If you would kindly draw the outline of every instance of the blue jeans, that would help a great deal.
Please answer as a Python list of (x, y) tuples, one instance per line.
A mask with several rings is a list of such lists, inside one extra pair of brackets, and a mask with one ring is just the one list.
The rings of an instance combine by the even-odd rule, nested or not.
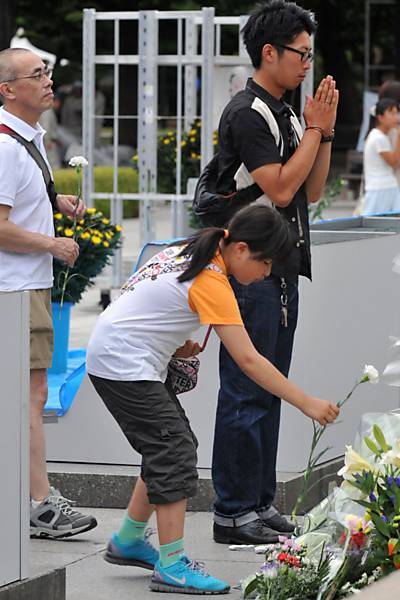
[[(239, 525), (253, 520), (268, 509), (274, 500), (276, 489), (276, 464), (280, 419), (281, 400), (264, 390), (244, 374), (221, 344), (220, 353), (220, 383), (214, 440), (212, 474), (214, 487), (217, 496), (215, 504), (215, 520), (222, 525)], [(298, 283), (287, 283), (288, 307), (288, 326), (284, 327), (281, 322), (281, 281), (278, 277), (272, 276), (261, 282), (247, 286), (240, 285), (233, 278), (231, 282), (237, 299), (245, 327), (257, 350), (270, 361), (287, 377), (289, 370), (298, 313)]]

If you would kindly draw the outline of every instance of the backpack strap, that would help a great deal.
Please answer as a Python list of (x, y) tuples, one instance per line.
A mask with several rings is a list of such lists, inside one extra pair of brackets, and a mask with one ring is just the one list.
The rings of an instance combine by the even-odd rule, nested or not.
[(25, 139), (19, 134), (4, 124), (0, 124), (0, 133), (4, 133), (17, 140), (20, 144), (24, 146), (29, 154), (41, 170), (44, 180), (49, 199), (54, 209), (57, 209), (56, 202), (57, 194), (54, 187), (54, 182), (47, 164), (40, 152), (34, 143)]

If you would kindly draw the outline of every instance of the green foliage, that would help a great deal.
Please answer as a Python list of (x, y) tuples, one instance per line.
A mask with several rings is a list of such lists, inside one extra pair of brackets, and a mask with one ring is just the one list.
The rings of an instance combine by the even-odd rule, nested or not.
[(328, 182), (325, 188), (323, 195), (317, 203), (311, 204), (309, 206), (309, 219), (311, 223), (323, 218), (323, 211), (331, 206), (334, 198), (339, 195), (342, 189), (343, 185), (343, 181), (340, 177), (336, 177)]
[[(158, 191), (162, 193), (175, 193), (176, 189), (176, 167), (177, 143), (176, 130), (171, 130), (166, 133), (159, 136), (158, 141), (158, 149), (157, 158), (158, 162), (157, 179), (157, 183)], [(201, 138), (201, 119), (196, 119), (193, 123), (189, 131), (182, 133), (181, 140), (181, 189), (182, 193), (186, 193), (188, 178), (198, 178), (200, 173), (201, 153), (200, 154)], [(213, 143), (215, 151), (218, 149), (218, 135), (216, 130), (213, 135)], [(137, 168), (138, 157), (136, 154), (133, 159), (135, 168)]]
[(54, 221), (56, 237), (60, 236), (73, 238), (79, 245), (80, 253), (73, 267), (69, 269), (64, 263), (57, 259), (53, 260), (54, 284), (52, 291), (52, 302), (59, 302), (64, 301), (77, 303), (86, 289), (94, 284), (94, 279), (109, 262), (116, 249), (121, 246), (121, 228), (112, 224), (102, 213), (93, 208), (89, 208), (82, 219), (77, 223), (75, 231), (72, 219), (59, 213), (54, 214)]
[(263, 575), (258, 575), (256, 588), (259, 600), (298, 600), (315, 599), (322, 583), (328, 572), (329, 562), (327, 561), (322, 564), (321, 568), (316, 568), (313, 564), (309, 564), (299, 569), (295, 569), (286, 564), (280, 567), (277, 573), (276, 577), (266, 577)]
[[(54, 170), (55, 187), (60, 193), (69, 194), (76, 194), (76, 175), (73, 169), (69, 168)], [(111, 193), (113, 189), (113, 174), (114, 170), (112, 166), (96, 166), (94, 169), (94, 188), (97, 193)], [(138, 186), (138, 181), (137, 172), (129, 167), (119, 167), (118, 172), (118, 191), (121, 193), (132, 193), (137, 192)], [(132, 218), (137, 217), (139, 212), (138, 201), (126, 200), (123, 203), (123, 218)], [(97, 199), (95, 203), (96, 208), (102, 212), (106, 217), (110, 218), (110, 202), (105, 199)]]
[(375, 441), (367, 437), (363, 440), (370, 449), (375, 448), (374, 453), (378, 471), (365, 471), (361, 473), (355, 473), (350, 483), (362, 493), (364, 498), (356, 501), (367, 509), (367, 514), (375, 526), (374, 535), (374, 553), (380, 557), (380, 565), (388, 570), (400, 567), (400, 534), (399, 530), (400, 520), (400, 473), (398, 440), (394, 449), (387, 442), (382, 430), (375, 424), (372, 431)]

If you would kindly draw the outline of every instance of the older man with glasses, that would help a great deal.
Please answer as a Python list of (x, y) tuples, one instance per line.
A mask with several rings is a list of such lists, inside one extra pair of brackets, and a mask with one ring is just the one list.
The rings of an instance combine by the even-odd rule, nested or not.
[(84, 515), (72, 508), (71, 502), (50, 486), (47, 473), (43, 421), (43, 409), (47, 399), (47, 370), (52, 364), (53, 334), (51, 311), (51, 288), (53, 284), (52, 260), (54, 256), (72, 267), (79, 253), (79, 247), (73, 239), (54, 236), (53, 213), (52, 206), (66, 215), (83, 215), (85, 208), (81, 201), (76, 207), (76, 196), (57, 195), (51, 185), (51, 174), (43, 143), (44, 131), (38, 123), (40, 115), (53, 106), (53, 98), (51, 72), (37, 55), (26, 49), (8, 49), (0, 52), (0, 94), (4, 104), (0, 111), (0, 292), (29, 290), (30, 294), (30, 492), (31, 496), (30, 519), (31, 536), (57, 538), (68, 537), (94, 528), (97, 524), (94, 517)]

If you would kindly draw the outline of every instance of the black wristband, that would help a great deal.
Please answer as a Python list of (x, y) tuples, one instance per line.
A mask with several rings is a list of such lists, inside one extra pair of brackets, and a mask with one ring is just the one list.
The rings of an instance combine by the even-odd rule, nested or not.
[(333, 128), (331, 134), (326, 136), (322, 135), (321, 139), (321, 143), (326, 143), (333, 142), (335, 135), (335, 131)]

